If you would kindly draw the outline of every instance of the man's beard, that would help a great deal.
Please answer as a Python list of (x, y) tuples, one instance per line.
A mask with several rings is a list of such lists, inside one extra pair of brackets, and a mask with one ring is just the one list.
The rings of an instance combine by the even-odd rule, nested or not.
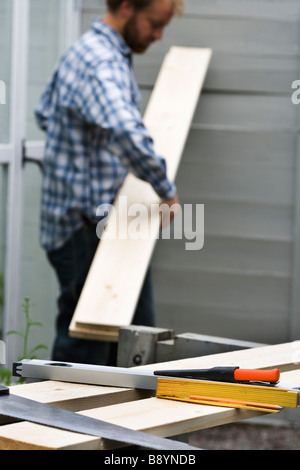
[(125, 26), (123, 32), (123, 36), (127, 44), (134, 53), (144, 53), (149, 47), (152, 44), (153, 40), (151, 39), (139, 40), (139, 32), (137, 26), (136, 15), (134, 15), (128, 22)]

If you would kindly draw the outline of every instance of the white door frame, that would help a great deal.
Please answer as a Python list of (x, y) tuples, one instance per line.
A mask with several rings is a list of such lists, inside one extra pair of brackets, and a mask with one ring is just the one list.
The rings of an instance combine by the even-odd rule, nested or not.
[[(11, 153), (8, 164), (8, 178), (6, 246), (5, 271), (4, 316), (4, 336), (8, 330), (14, 330), (18, 329), (20, 302), (22, 229), (23, 224), (22, 215), (23, 176), (22, 159), (22, 144), (25, 134), (26, 112), (28, 47), (29, 25), (29, 0), (13, 0), (12, 21), (12, 51), (11, 62), (10, 131)], [(5, 337), (6, 342), (7, 360), (8, 367), (17, 357), (17, 342), (14, 336)]]

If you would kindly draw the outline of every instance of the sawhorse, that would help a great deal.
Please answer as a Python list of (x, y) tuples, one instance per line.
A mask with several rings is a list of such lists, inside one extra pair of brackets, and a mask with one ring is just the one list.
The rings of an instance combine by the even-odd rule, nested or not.
[(118, 355), (117, 362), (119, 367), (129, 367), (184, 359), (228, 352), (265, 346), (264, 344), (244, 341), (191, 333), (175, 334), (174, 330), (161, 328), (156, 328), (133, 325), (121, 328), (119, 334)]

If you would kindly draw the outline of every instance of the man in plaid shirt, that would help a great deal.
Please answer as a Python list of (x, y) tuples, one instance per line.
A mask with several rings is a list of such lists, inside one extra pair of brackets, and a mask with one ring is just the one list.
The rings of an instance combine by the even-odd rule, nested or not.
[[(155, 153), (152, 139), (144, 125), (139, 108), (140, 98), (132, 67), (132, 53), (144, 53), (153, 41), (161, 39), (163, 31), (182, 4), (182, 0), (107, 0), (108, 10), (103, 19), (94, 20), (89, 31), (76, 42), (59, 61), (35, 111), (38, 126), (46, 132), (46, 146), (43, 168), (41, 215), (41, 243), (57, 275), (60, 286), (60, 294), (58, 302), (57, 333), (52, 356), (52, 360), (116, 365), (116, 347), (112, 344), (79, 340), (68, 337), (68, 329), (99, 241), (96, 232), (96, 226), (100, 219), (96, 217), (97, 206), (104, 204), (112, 204), (128, 173), (132, 172), (141, 179), (150, 183), (162, 200), (170, 206), (178, 202), (175, 186), (168, 179), (164, 158)], [(134, 324), (154, 326), (154, 313), (151, 274), (149, 269), (134, 318)]]

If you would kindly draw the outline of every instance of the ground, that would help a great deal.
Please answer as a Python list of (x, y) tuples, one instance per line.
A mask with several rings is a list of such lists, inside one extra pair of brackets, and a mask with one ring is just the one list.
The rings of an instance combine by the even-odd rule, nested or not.
[(190, 435), (189, 444), (207, 450), (300, 450), (300, 428), (262, 425), (242, 424), (237, 423), (199, 431)]

